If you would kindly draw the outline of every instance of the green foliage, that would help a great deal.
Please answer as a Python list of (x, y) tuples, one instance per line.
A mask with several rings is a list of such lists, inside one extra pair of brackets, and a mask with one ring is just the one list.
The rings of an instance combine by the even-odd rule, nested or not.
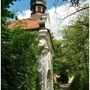
[(54, 52), (55, 54), (53, 58), (53, 65), (54, 69), (53, 67), (54, 74), (55, 73), (61, 76), (62, 78), (61, 82), (63, 83), (67, 83), (68, 79), (67, 76), (68, 78), (68, 70), (69, 66), (66, 58), (64, 57), (66, 57), (64, 53), (65, 53), (64, 47), (63, 49), (62, 46), (63, 48), (62, 43), (64, 43), (61, 39), (61, 41), (54, 40), (54, 48), (55, 48)]
[(1, 83), (2, 87), (2, 90), (37, 90), (35, 89), (36, 87), (36, 83), (38, 76), (38, 59), (39, 49), (37, 43), (38, 45), (38, 40), (37, 36), (38, 37), (37, 33), (33, 32), (29, 32), (29, 33), (23, 30), (22, 30), (18, 29), (20, 30), (8, 31), (8, 34), (7, 37), (5, 32), (4, 34), (3, 32), (3, 36), (5, 34), (6, 37), (3, 38), (2, 39), (2, 60), (1, 65), (2, 63), (1, 67), (2, 71), (1, 75), (2, 73), (2, 79)]
[(39, 67), (37, 66), (39, 65), (38, 60), (39, 53), (40, 51), (38, 47), (38, 33), (36, 32), (29, 32), (22, 30), (18, 29), (12, 30), (10, 30), (7, 28), (6, 21), (8, 18), (12, 18), (12, 16), (13, 14), (9, 11), (8, 10), (10, 3), (11, 5), (13, 1), (17, 1), (15, 0), (1, 0), (2, 5), (1, 8), (2, 12), (1, 13), (1, 38), (1, 48), (2, 46), (1, 55), (1, 60), (2, 58), (1, 65), (1, 89), (4, 90), (40, 90), (39, 82), (40, 80), (38, 70)]
[(62, 89), (59, 83), (55, 84), (54, 84), (53, 88), (54, 86), (54, 90), (62, 90)]
[[(67, 52), (69, 53), (65, 54), (67, 59), (70, 61), (68, 62), (74, 62), (69, 64), (71, 65), (69, 66), (73, 66), (75, 68), (72, 69), (72, 73), (74, 71), (75, 74), (75, 71), (74, 70), (76, 69), (76, 74), (77, 72), (77, 70), (82, 70), (82, 72), (85, 68), (87, 71), (88, 63), (88, 55), (89, 57), (88, 53), (89, 47), (88, 49), (89, 44), (88, 46), (89, 42), (88, 43), (89, 39), (89, 27), (87, 26), (89, 22), (86, 20), (88, 20), (88, 16), (85, 20), (84, 18), (81, 22), (80, 20), (76, 22), (73, 26), (71, 26), (64, 30), (64, 39), (65, 45), (64, 45), (66, 49), (67, 47)], [(76, 65), (78, 67), (75, 67)], [(68, 57), (69, 56), (71, 57)]]
[[(89, 20), (87, 10), (86, 13), (80, 15), (77, 21), (78, 22), (76, 22), (70, 26), (66, 28), (62, 31), (63, 36), (63, 40), (59, 41), (54, 41), (55, 51), (54, 62), (53, 64), (55, 73), (60, 74), (58, 73), (65, 75), (70, 76), (74, 75), (76, 78), (76, 80), (73, 88), (76, 87), (78, 88), (76, 89), (70, 89), (73, 90), (88, 90), (89, 78), (88, 71), (89, 73), (89, 65), (88, 67), (89, 63)], [(80, 18), (81, 17), (83, 18)], [(77, 85), (79, 86), (76, 86)]]

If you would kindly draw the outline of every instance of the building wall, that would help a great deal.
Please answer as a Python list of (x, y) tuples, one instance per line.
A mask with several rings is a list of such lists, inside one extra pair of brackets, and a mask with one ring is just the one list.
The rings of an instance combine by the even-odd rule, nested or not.
[(53, 75), (52, 60), (52, 51), (53, 53), (52, 48), (52, 43), (50, 41), (50, 36), (48, 32), (48, 30), (44, 30), (46, 29), (42, 30), (39, 31), (40, 35), (40, 39), (39, 46), (42, 47), (42, 52), (40, 58), (40, 65), (41, 79), (41, 90), (53, 90)]

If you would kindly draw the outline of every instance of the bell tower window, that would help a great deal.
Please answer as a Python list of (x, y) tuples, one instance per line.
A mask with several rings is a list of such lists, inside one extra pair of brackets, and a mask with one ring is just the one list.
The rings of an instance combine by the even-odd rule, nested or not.
[(38, 6), (38, 12), (43, 12), (42, 7), (40, 6)]
[(43, 10), (42, 6), (37, 6), (36, 8), (36, 12), (43, 12)]

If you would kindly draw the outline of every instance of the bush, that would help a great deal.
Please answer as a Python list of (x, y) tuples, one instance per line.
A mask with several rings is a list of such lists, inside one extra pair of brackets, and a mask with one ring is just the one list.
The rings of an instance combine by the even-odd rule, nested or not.
[(23, 30), (17, 29), (12, 31), (8, 30), (2, 30), (2, 48), (1, 53), (2, 57), (0, 58), (2, 58), (1, 65), (1, 87), (2, 85), (1, 89), (4, 90), (36, 90), (37, 83), (36, 82), (39, 75), (38, 72), (38, 57), (39, 53), (38, 42), (38, 33), (36, 32), (28, 32)]

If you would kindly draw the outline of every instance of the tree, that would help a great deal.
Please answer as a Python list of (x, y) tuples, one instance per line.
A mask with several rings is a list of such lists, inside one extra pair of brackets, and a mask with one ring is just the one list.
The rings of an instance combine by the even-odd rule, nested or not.
[(67, 74), (69, 76), (74, 75), (75, 77), (76, 83), (75, 83), (73, 88), (71, 89), (74, 90), (88, 90), (88, 88), (89, 80), (88, 82), (89, 76), (89, 72), (88, 74), (89, 70), (88, 66), (89, 64), (89, 23), (88, 10), (84, 10), (86, 11), (82, 13), (81, 14), (78, 18), (78, 19), (75, 23), (70, 26), (69, 26), (62, 31), (63, 36), (63, 40), (58, 42), (57, 40), (57, 43), (59, 44), (54, 43), (56, 47), (55, 48), (55, 56), (56, 54), (54, 61), (54, 65), (53, 63), (56, 74), (57, 73), (61, 72), (62, 73), (67, 71), (68, 72), (64, 74)]
[(36, 81), (38, 77), (38, 68), (39, 70), (38, 63), (39, 63), (38, 60), (39, 50), (38, 46), (36, 46), (38, 43), (37, 34), (34, 33), (36, 32), (31, 32), (29, 33), (23, 30), (17, 29), (19, 30), (10, 31), (8, 35), (8, 37), (5, 42), (5, 40), (3, 40), (2, 45), (2, 60), (1, 64), (2, 63), (1, 67), (2, 71), (2, 80), (1, 84), (2, 86), (2, 90), (20, 90), (25, 89), (23, 90), (27, 89), (32, 90), (36, 88)]
[(1, 80), (1, 89), (4, 90), (36, 90), (37, 88), (37, 86), (39, 82), (37, 82), (38, 78), (39, 78), (38, 69), (39, 68), (38, 65), (38, 58), (39, 50), (38, 46), (36, 46), (38, 43), (38, 33), (36, 32), (28, 32), (22, 29), (16, 28), (18, 29), (14, 29), (12, 30), (8, 29), (6, 22), (9, 17), (10, 19), (13, 14), (9, 11), (8, 12), (9, 4), (10, 4), (14, 1), (17, 1), (15, 0), (2, 0), (1, 3), (2, 1), (2, 6), (1, 6), (2, 11), (1, 16), (1, 38), (2, 36), (1, 41), (1, 48), (2, 46), (1, 55), (1, 77), (2, 75)]
[[(88, 66), (89, 54), (88, 56), (89, 50), (88, 52), (89, 48), (89, 24), (88, 19), (89, 21), (88, 17), (88, 13), (87, 15), (82, 17), (84, 17), (82, 20), (80, 19), (73, 25), (69, 27), (64, 32), (64, 37), (66, 44), (67, 52), (64, 52), (67, 54), (65, 54), (67, 59), (69, 63), (69, 65), (71, 69), (70, 68), (70, 73), (72, 73), (77, 76), (79, 76), (80, 83), (79, 83), (80, 85), (79, 90), (85, 90), (84, 88), (85, 83), (88, 83), (88, 72), (89, 70)], [(88, 89), (88, 85), (87, 88), (86, 90), (89, 90)]]

